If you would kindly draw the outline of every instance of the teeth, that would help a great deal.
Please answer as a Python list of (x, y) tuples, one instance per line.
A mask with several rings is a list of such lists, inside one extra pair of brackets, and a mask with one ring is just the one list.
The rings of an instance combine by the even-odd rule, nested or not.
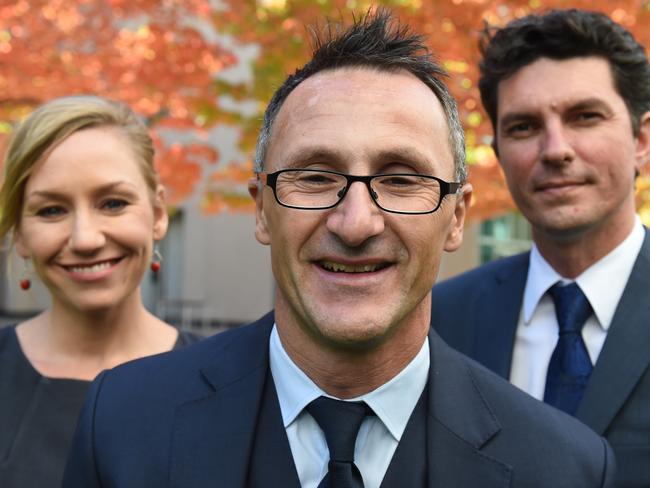
[(348, 265), (332, 262), (326, 261), (322, 263), (322, 267), (330, 271), (349, 273), (355, 273), (374, 272), (383, 267), (379, 264)]
[(101, 271), (107, 269), (111, 267), (111, 262), (102, 262), (104, 263), (99, 263), (91, 266), (83, 267), (74, 266), (69, 268), (72, 272), (79, 273), (93, 273)]

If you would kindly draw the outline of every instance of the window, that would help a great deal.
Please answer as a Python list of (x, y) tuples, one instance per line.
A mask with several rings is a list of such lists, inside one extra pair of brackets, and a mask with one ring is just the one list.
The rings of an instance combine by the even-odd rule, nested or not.
[(532, 238), (530, 226), (524, 217), (518, 212), (514, 212), (500, 217), (485, 221), (481, 223), (479, 239), (480, 257), (481, 264), (487, 263), (496, 259), (526, 251), (530, 249), (532, 242)]

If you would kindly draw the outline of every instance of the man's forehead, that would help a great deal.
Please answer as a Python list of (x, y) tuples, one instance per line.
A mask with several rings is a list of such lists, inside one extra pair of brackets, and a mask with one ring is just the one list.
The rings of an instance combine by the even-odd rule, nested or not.
[(386, 96), (398, 96), (408, 90), (417, 90), (430, 97), (432, 103), (439, 104), (437, 98), (430, 88), (414, 75), (405, 70), (387, 70), (363, 66), (351, 66), (325, 70), (311, 76), (298, 85), (289, 95), (283, 104), (283, 108), (290, 105), (299, 105), (305, 109), (313, 107), (322, 100), (337, 96), (346, 97), (353, 96), (358, 99), (366, 100), (371, 104), (377, 103), (377, 99)]
[(580, 73), (575, 73), (573, 66), (576, 64), (598, 64), (611, 73), (612, 69), (611, 64), (608, 58), (602, 55), (596, 54), (583, 54), (564, 57), (555, 57), (547, 55), (540, 55), (527, 62), (515, 70), (508, 76), (503, 78), (502, 82), (511, 78), (525, 71), (529, 71), (532, 67), (541, 65), (546, 68), (552, 67), (556, 69), (564, 69), (567, 76), (576, 75), (579, 77)]
[(276, 135), (289, 125), (295, 123), (304, 123), (313, 117), (336, 116), (352, 102), (359, 109), (373, 110), (391, 100), (405, 99), (407, 95), (412, 98), (415, 94), (419, 99), (419, 103), (412, 107), (412, 112), (433, 113), (444, 119), (445, 130), (447, 126), (442, 107), (437, 97), (430, 88), (414, 75), (404, 70), (380, 70), (373, 67), (356, 66), (325, 70), (308, 78), (297, 86), (288, 96), (281, 107), (273, 124), (272, 136)]
[[(328, 162), (345, 171), (375, 171), (390, 163), (404, 163), (421, 172), (449, 176), (453, 173), (453, 156), (449, 139), (449, 126), (442, 106), (430, 88), (416, 77), (405, 71), (393, 72), (372, 70), (367, 68), (347, 68), (323, 72), (305, 81), (288, 97), (273, 126), (267, 157), (268, 170), (279, 169), (279, 161), (283, 167)], [(354, 164), (365, 163), (370, 166), (351, 168)]]
[(499, 115), (504, 115), (504, 109), (511, 109), (515, 107), (522, 109), (529, 109), (539, 108), (540, 104), (558, 111), (589, 100), (593, 101), (614, 96), (622, 99), (615, 87), (609, 62), (600, 56), (578, 56), (564, 59), (554, 59), (546, 57), (541, 57), (517, 70), (510, 76), (498, 83), (498, 107)]

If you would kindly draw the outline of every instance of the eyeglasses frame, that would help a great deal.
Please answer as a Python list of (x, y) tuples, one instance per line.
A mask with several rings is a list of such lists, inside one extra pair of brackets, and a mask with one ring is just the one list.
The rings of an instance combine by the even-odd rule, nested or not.
[[(406, 215), (421, 215), (435, 213), (440, 207), (444, 198), (448, 195), (457, 193), (462, 187), (462, 183), (458, 182), (448, 182), (432, 175), (427, 175), (415, 173), (388, 173), (362, 176), (358, 175), (352, 175), (331, 170), (288, 168), (269, 173), (261, 172), (257, 174), (258, 180), (272, 189), (276, 202), (283, 207), (302, 210), (325, 210), (333, 208), (340, 204), (347, 194), (352, 183), (357, 182), (361, 182), (365, 184), (373, 201), (379, 209), (391, 213)], [(376, 178), (388, 176), (416, 176), (436, 180), (440, 186), (440, 197), (437, 205), (433, 210), (427, 211), (416, 211), (412, 212), (392, 210), (384, 208), (377, 200), (377, 196), (371, 185), (371, 181)], [(305, 172), (326, 173), (346, 177), (346, 185), (339, 193), (339, 200), (332, 205), (319, 207), (304, 207), (291, 205), (281, 202), (277, 195), (277, 181), (279, 176), (283, 173), (300, 171)]]

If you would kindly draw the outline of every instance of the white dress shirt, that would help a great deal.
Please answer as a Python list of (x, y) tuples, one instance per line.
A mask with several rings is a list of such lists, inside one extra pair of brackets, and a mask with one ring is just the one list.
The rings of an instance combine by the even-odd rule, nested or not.
[[(428, 340), (425, 340), (418, 354), (401, 372), (387, 383), (369, 393), (348, 401), (365, 401), (377, 415), (365, 418), (360, 428), (355, 445), (355, 463), (363, 478), (365, 488), (379, 488), (408, 421), (427, 383), (430, 360)], [(322, 390), (293, 362), (284, 349), (274, 324), (270, 340), (270, 366), (280, 405), (282, 416), (301, 486), (305, 488), (316, 488), (328, 470), (329, 452), (323, 432), (310, 414), (303, 410), (309, 403), (320, 396), (329, 396)]]
[[(530, 256), (530, 264), (524, 293), (523, 304), (517, 328), (510, 377), (512, 383), (538, 399), (543, 400), (548, 366), (558, 339), (558, 327), (553, 299), (545, 292), (558, 281), (568, 283), (572, 281), (560, 276), (541, 255), (534, 244)], [(645, 238), (645, 231), (638, 216), (632, 231), (621, 244), (587, 269), (574, 280), (586, 296), (594, 312), (585, 324), (582, 330), (583, 339), (592, 362), (595, 365), (604, 343), (615, 312)]]

